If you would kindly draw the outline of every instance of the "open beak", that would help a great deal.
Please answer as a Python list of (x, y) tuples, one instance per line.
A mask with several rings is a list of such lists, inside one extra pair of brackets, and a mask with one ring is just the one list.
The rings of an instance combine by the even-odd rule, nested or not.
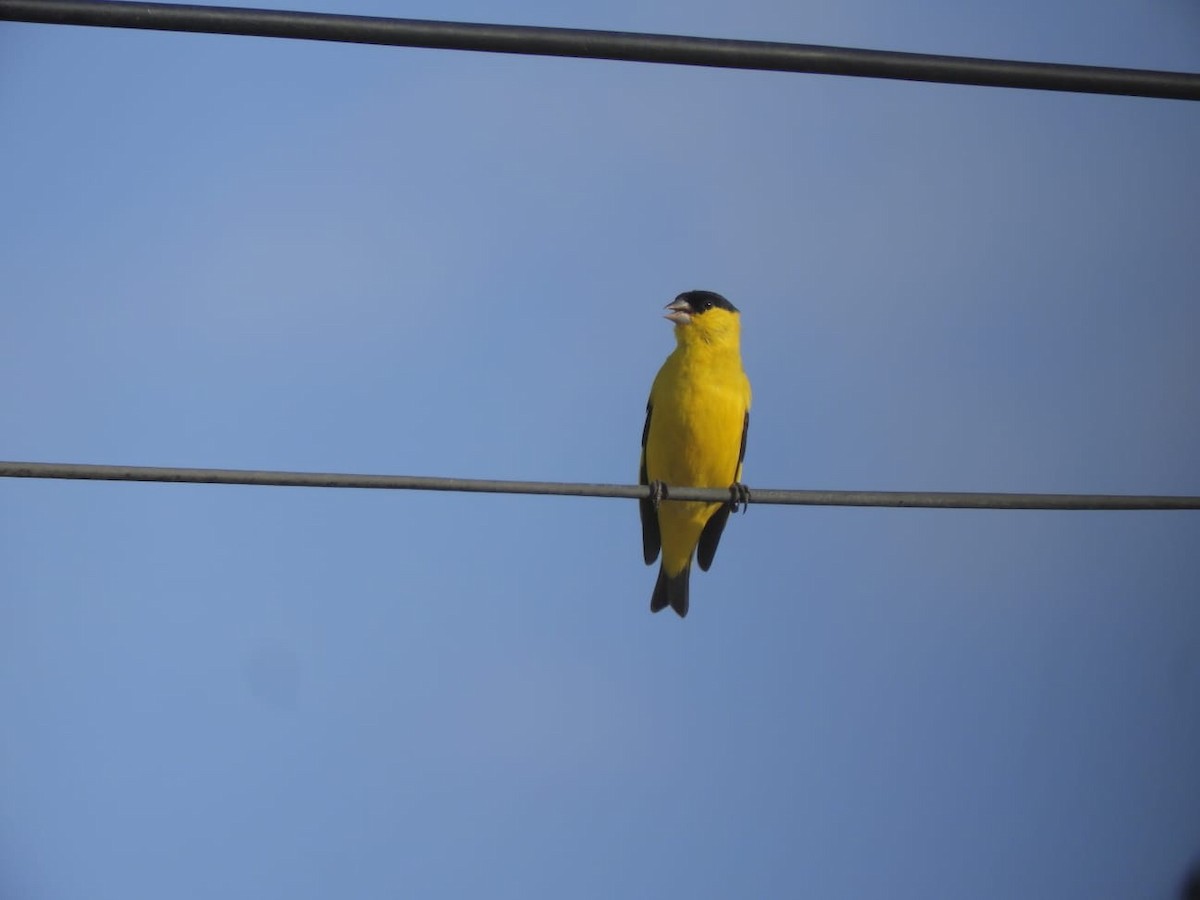
[(679, 325), (685, 325), (690, 324), (693, 313), (692, 309), (686, 300), (681, 298), (677, 298), (671, 303), (664, 308), (671, 311), (663, 317)]

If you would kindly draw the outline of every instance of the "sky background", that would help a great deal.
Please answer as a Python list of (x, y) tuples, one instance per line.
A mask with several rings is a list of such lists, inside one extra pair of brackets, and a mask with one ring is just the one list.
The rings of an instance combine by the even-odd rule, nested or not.
[[(632, 483), (648, 385), (674, 341), (660, 308), (684, 289), (718, 289), (743, 310), (743, 354), (755, 395), (745, 476), (750, 487), (1200, 494), (1200, 106), (1179, 102), (632, 64), (0, 23), (0, 459)], [(1200, 845), (1200, 514), (872, 510), (756, 506), (730, 523), (711, 572), (693, 576), (689, 618), (647, 612), (656, 570), (643, 566), (636, 504), (622, 500), (306, 489), (0, 480), (0, 896), (14, 900), (128, 900), (132, 898), (528, 897), (1173, 898)], [(1200, 9), (1190, 0), (955, 2), (449, 2), (263, 3), (259, 5), (383, 15), (664, 32), (1176, 70), (1200, 71)]]

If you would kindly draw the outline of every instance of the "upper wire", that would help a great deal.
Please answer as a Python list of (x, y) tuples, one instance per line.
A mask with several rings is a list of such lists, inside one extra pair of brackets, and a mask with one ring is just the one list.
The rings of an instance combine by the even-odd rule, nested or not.
[(786, 43), (610, 31), (402, 19), (277, 10), (105, 0), (0, 0), (0, 20), (255, 36), (429, 48), (823, 74), (1069, 92), (1200, 100), (1200, 74), (925, 54)]

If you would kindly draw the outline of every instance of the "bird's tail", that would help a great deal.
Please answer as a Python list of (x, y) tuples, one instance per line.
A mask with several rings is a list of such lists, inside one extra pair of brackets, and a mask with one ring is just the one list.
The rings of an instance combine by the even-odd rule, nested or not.
[(689, 606), (689, 578), (691, 567), (690, 559), (680, 572), (673, 576), (668, 575), (664, 566), (660, 566), (660, 570), (651, 601), (651, 611), (656, 613), (669, 606), (682, 618), (686, 616)]

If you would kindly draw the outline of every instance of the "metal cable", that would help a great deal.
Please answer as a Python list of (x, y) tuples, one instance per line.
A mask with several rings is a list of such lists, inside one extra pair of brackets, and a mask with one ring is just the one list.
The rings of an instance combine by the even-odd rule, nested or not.
[(431, 21), (195, 5), (123, 2), (119, 0), (0, 0), (0, 20), (285, 38), (414, 47), (809, 73), (1085, 93), (1200, 100), (1200, 74), (975, 58), (784, 43), (576, 29)]
[[(295, 472), (21, 462), (0, 462), (0, 477), (27, 478), (341, 488), (422, 490), (646, 499), (649, 495), (647, 486), (447, 478), (439, 477)], [(1200, 510), (1200, 496), (1164, 496), (959, 492), (843, 491), (752, 489), (750, 503), (820, 506), (1067, 510)], [(728, 502), (731, 496), (728, 489), (669, 487), (669, 499), (685, 501)]]

